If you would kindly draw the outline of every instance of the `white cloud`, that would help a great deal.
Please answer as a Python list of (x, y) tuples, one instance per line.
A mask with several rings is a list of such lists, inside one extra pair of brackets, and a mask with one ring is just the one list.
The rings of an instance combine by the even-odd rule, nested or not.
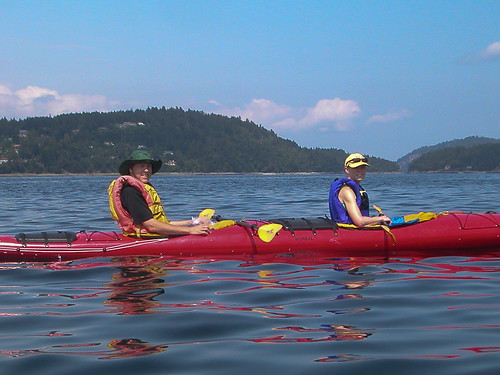
[(489, 45), (487, 48), (480, 52), (480, 55), (483, 59), (488, 60), (496, 59), (500, 57), (500, 40)]
[(0, 95), (10, 95), (12, 94), (11, 90), (7, 87), (2, 85), (0, 85)]
[(469, 56), (465, 56), (463, 60), (466, 63), (476, 63), (493, 61), (500, 60), (500, 41), (495, 41), (482, 50), (478, 53), (474, 55)]
[[(300, 130), (309, 129), (321, 125), (322, 129), (330, 127), (339, 130), (345, 130), (349, 128), (351, 120), (359, 115), (361, 111), (357, 102), (353, 100), (346, 100), (338, 98), (332, 99), (323, 99), (318, 101), (314, 107), (308, 108), (294, 108), (287, 105), (278, 104), (266, 99), (254, 99), (248, 104), (243, 107), (229, 108), (220, 107), (216, 112), (220, 114), (248, 119), (254, 122), (276, 130)], [(212, 100), (212, 104), (218, 103)]]
[(231, 116), (240, 117), (253, 121), (259, 124), (269, 125), (276, 122), (280, 122), (287, 117), (291, 115), (292, 109), (291, 107), (284, 105), (280, 105), (266, 99), (254, 99), (242, 108), (238, 107), (232, 108), (221, 108), (219, 111), (224, 114)]
[(319, 124), (332, 123), (337, 130), (346, 130), (350, 124), (348, 121), (358, 116), (361, 112), (360, 108), (357, 102), (352, 100), (343, 100), (339, 98), (333, 99), (323, 99), (317, 102), (316, 106), (307, 110), (307, 115), (298, 122), (305, 127), (310, 127)]
[(111, 110), (117, 103), (109, 100), (104, 96), (98, 95), (60, 94), (55, 90), (33, 86), (29, 86), (25, 88), (13, 91), (5, 85), (0, 85), (0, 116), (10, 118), (21, 118), (38, 116), (57, 115), (63, 113), (94, 111), (104, 111)]
[(381, 115), (376, 115), (372, 116), (368, 119), (366, 123), (368, 124), (375, 123), (386, 123), (400, 120), (409, 117), (413, 114), (409, 111), (405, 110), (400, 110), (402, 111), (395, 112), (391, 112)]
[(24, 89), (16, 90), (15, 94), (22, 102), (29, 103), (39, 98), (46, 97), (52, 97), (56, 98), (58, 95), (57, 91), (38, 87), (34, 86), (29, 86)]

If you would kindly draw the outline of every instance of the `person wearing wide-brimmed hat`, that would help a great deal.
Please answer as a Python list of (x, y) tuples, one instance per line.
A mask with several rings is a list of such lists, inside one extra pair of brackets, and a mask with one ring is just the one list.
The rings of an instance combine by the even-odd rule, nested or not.
[(331, 184), (329, 198), (329, 206), (331, 219), (339, 223), (353, 224), (359, 227), (370, 225), (379, 224), (390, 223), (391, 219), (384, 215), (374, 217), (370, 217), (369, 210), (369, 201), (367, 193), (360, 184), (365, 177), (366, 173), (366, 167), (370, 166), (366, 157), (359, 153), (354, 153), (347, 156), (344, 163), (344, 169), (346, 173), (346, 178), (337, 179)]
[(120, 177), (113, 181), (108, 188), (110, 210), (112, 216), (118, 223), (124, 234), (128, 236), (141, 237), (162, 236), (192, 234), (201, 235), (211, 233), (207, 223), (195, 223), (191, 220), (177, 221), (169, 221), (165, 213), (160, 197), (149, 181), (152, 175), (159, 171), (162, 165), (162, 161), (153, 159), (150, 153), (144, 150), (135, 150), (128, 159), (122, 162), (119, 168)]

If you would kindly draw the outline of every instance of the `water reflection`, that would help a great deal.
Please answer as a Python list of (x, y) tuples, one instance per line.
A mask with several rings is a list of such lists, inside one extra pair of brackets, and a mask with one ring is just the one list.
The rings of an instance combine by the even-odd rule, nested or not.
[(282, 335), (259, 339), (254, 339), (249, 341), (261, 343), (289, 343), (294, 342), (301, 343), (308, 342), (312, 343), (314, 342), (337, 341), (352, 341), (363, 340), (369, 337), (373, 333), (368, 330), (361, 330), (353, 326), (328, 324), (322, 324), (320, 328), (288, 327), (282, 327), (272, 328), (275, 330), (287, 330), (299, 333), (314, 334), (319, 334), (319, 337), (287, 337), (286, 335)]
[(141, 258), (134, 260), (139, 265), (134, 265), (129, 261), (126, 265), (116, 267), (119, 271), (112, 276), (112, 281), (104, 286), (111, 288), (111, 293), (105, 302), (106, 305), (114, 307), (121, 315), (133, 315), (150, 313), (161, 305), (155, 298), (164, 293), (164, 291), (161, 287), (165, 285), (164, 280), (160, 278), (167, 275), (167, 268), (147, 263), (141, 266)]
[[(235, 345), (239, 343), (290, 345), (312, 343), (369, 341), (399, 324), (416, 338), (431, 330), (442, 335), (446, 332), (498, 329), (498, 325), (481, 322), (457, 320), (453, 323), (431, 324), (425, 319), (419, 320), (417, 311), (408, 310), (408, 317), (395, 314), (375, 297), (386, 293), (384, 301), (396, 307), (400, 300), (413, 306), (432, 302), (435, 311), (427, 314), (467, 314), (483, 308), (497, 309), (499, 305), (489, 300), (497, 297), (496, 291), (471, 291), (455, 283), (449, 290), (446, 283), (436, 283), (422, 296), (421, 283), (430, 280), (496, 280), (500, 267), (500, 258), (460, 257), (417, 259), (393, 259), (389, 262), (379, 259), (353, 258), (321, 258), (305, 256), (285, 259), (283, 263), (260, 261), (256, 258), (229, 261), (140, 257), (134, 258), (118, 258), (100, 262), (83, 261), (12, 267), (11, 272), (22, 271), (29, 267), (49, 270), (56, 281), (59, 272), (74, 273), (70, 280), (79, 280), (82, 272), (92, 272), (92, 268), (106, 270), (107, 279), (90, 286), (50, 284), (57, 290), (39, 292), (34, 285), (24, 286), (18, 281), (0, 286), (4, 302), (0, 309), (0, 315), (7, 317), (26, 316), (67, 316), (76, 319), (80, 316), (121, 315), (131, 318), (151, 314), (167, 314), (161, 323), (167, 337), (156, 337), (158, 327), (129, 326), (125, 335), (112, 327), (102, 332), (106, 340), (76, 340), (82, 333), (76, 330), (35, 332), (37, 328), (26, 327), (24, 331), (5, 335), (2, 341), (32, 336), (45, 337), (49, 344), (5, 349), (0, 354), (5, 356), (16, 357), (47, 353), (92, 356), (102, 359), (128, 358), (161, 353), (180, 345), (195, 346), (219, 343)], [(323, 348), (322, 352), (330, 354), (310, 361), (325, 362), (357, 361), (373, 357), (348, 352), (341, 346)], [(497, 350), (487, 341), (478, 341), (477, 345), (455, 347), (462, 352), (483, 353)], [(447, 358), (457, 354), (438, 353), (417, 355), (404, 354), (404, 358)], [(30, 293), (48, 299), (50, 303), (40, 304), (24, 296)], [(72, 303), (58, 303), (60, 298), (69, 299)], [(68, 337), (73, 337), (72, 342), (63, 341)]]
[[(40, 354), (59, 354), (85, 356), (94, 356), (100, 359), (119, 359), (137, 357), (160, 353), (166, 350), (167, 345), (153, 345), (136, 338), (128, 338), (126, 339), (118, 339), (112, 340), (106, 345), (110, 350), (89, 351), (88, 348), (101, 346), (103, 344), (97, 343), (74, 344), (56, 345), (47, 348), (20, 350), (10, 350), (0, 351), (0, 355), (2, 355), (16, 358)], [(74, 350), (76, 349), (83, 349), (81, 350)]]
[(112, 340), (107, 346), (114, 351), (101, 359), (126, 358), (136, 357), (154, 354), (159, 353), (165, 351), (168, 346), (166, 345), (152, 345), (148, 343), (135, 338), (127, 339)]

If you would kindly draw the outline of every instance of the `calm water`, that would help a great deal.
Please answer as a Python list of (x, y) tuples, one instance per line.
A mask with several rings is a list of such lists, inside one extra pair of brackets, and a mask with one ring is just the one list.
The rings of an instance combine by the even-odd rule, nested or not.
[[(256, 259), (226, 260), (194, 259), (120, 259), (112, 258), (49, 264), (0, 264), (0, 374), (380, 374), (498, 374), (500, 370), (500, 258), (464, 256), (421, 259), (336, 259), (284, 258), (274, 263), (264, 263)], [(189, 218), (207, 206), (216, 209), (219, 214), (232, 219), (304, 216), (321, 216), (328, 213), (327, 200), (329, 184), (335, 175), (267, 175), (175, 176), (157, 175), (154, 180), (171, 219)], [(23, 231), (62, 230), (116, 230), (108, 214), (106, 188), (112, 177), (0, 177), (0, 193), (3, 217), (0, 233), (13, 234)], [(500, 212), (498, 193), (500, 174), (371, 175), (364, 182), (372, 201), (391, 216), (423, 211), (460, 210), (482, 212), (489, 210)]]

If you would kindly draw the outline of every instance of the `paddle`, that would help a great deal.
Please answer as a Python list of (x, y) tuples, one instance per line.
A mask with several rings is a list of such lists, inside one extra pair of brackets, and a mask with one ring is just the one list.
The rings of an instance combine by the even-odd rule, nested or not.
[[(394, 235), (388, 226), (384, 224), (380, 224), (381, 228), (390, 236), (394, 244), (395, 242), (396, 244), (396, 239)], [(384, 216), (384, 214), (381, 208), (376, 205), (373, 205), (373, 207), (379, 214), (379, 216)]]
[(215, 230), (235, 225), (246, 227), (250, 228), (257, 231), (258, 237), (264, 242), (269, 242), (275, 237), (279, 230), (281, 230), (283, 226), (281, 224), (273, 223), (265, 224), (259, 227), (255, 224), (251, 224), (246, 222), (244, 217), (241, 221), (223, 219), (218, 216), (216, 219), (220, 220), (213, 224), (211, 224), (211, 228)]
[(379, 216), (384, 216), (384, 214), (381, 208), (376, 205), (373, 205), (373, 208), (378, 212)]
[(265, 242), (270, 242), (275, 236), (283, 227), (281, 224), (273, 223), (269, 223), (271, 224), (266, 224), (259, 227), (258, 230), (258, 235), (261, 240)]
[(199, 217), (202, 218), (207, 218), (205, 219), (210, 220), (215, 213), (215, 211), (216, 210), (207, 208), (207, 209), (202, 210), (199, 214)]
[(193, 225), (206, 224), (210, 223), (211, 221), (212, 216), (216, 213), (214, 209), (204, 209), (199, 213), (198, 217), (193, 217), (189, 224), (189, 225)]

